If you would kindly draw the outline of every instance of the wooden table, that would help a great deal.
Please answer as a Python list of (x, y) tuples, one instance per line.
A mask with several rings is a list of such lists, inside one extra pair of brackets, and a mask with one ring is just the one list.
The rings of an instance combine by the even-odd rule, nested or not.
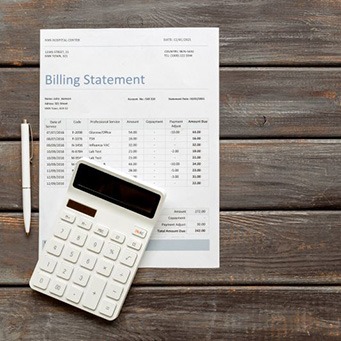
[[(197, 340), (212, 339), (237, 340), (305, 339), (320, 340), (341, 340), (341, 4), (341, 0), (251, 1), (103, 1), (68, 1), (9, 0), (0, 2), (0, 211), (0, 340), (135, 340), (140, 339)], [(143, 269), (139, 271), (122, 313), (115, 322), (107, 322), (30, 290), (28, 281), (37, 258), (38, 218), (39, 72), (39, 28), (125, 27), (163, 27), (220, 26), (220, 151), (221, 189), (220, 193), (221, 265), (220, 269)], [(30, 237), (26, 238), (23, 227), (21, 195), (20, 150), (20, 121), (25, 117), (33, 124), (35, 155), (33, 166), (33, 225)]]

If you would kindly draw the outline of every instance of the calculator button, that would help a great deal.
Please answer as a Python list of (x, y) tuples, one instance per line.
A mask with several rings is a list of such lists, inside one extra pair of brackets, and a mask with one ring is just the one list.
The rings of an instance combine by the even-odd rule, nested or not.
[(120, 259), (120, 261), (121, 263), (126, 265), (130, 267), (132, 267), (136, 261), (137, 255), (136, 253), (131, 251), (127, 249), (127, 251), (126, 249)]
[(74, 222), (76, 218), (76, 216), (75, 215), (70, 213), (67, 211), (63, 211), (60, 218), (65, 221), (66, 221), (70, 223), (74, 223)]
[(123, 287), (119, 285), (112, 283), (111, 282), (108, 286), (106, 294), (106, 296), (111, 298), (115, 300), (119, 300), (121, 296), (123, 289)]
[(127, 246), (136, 250), (140, 250), (141, 249), (142, 243), (139, 241), (132, 239), (130, 239), (127, 244)]
[(58, 296), (62, 296), (63, 295), (66, 288), (66, 284), (56, 279), (52, 281), (50, 287), (50, 292)]
[(125, 235), (122, 234), (115, 231), (112, 231), (110, 237), (110, 239), (117, 242), (121, 244), (123, 243), (125, 239)]
[(35, 286), (40, 288), (44, 290), (46, 289), (49, 283), (50, 279), (51, 278), (42, 273), (36, 274), (33, 278), (32, 284)]
[(92, 236), (89, 240), (87, 244), (87, 249), (96, 253), (99, 253), (101, 250), (103, 246), (104, 241), (94, 236)]
[(116, 244), (109, 242), (108, 242), (105, 248), (103, 255), (108, 258), (114, 260), (116, 260), (120, 252), (121, 248)]
[(107, 277), (111, 274), (112, 268), (113, 270), (114, 265), (113, 263), (104, 259), (100, 259), (97, 265), (96, 269), (97, 273), (101, 274)]
[(81, 286), (85, 287), (87, 284), (90, 277), (90, 273), (85, 270), (78, 268), (77, 268), (74, 273), (73, 278), (73, 282)]
[(39, 264), (40, 269), (45, 271), (49, 273), (52, 273), (54, 270), (56, 266), (57, 262), (53, 259), (49, 257), (45, 256), (39, 262), (40, 266)]
[(92, 226), (92, 222), (90, 220), (80, 217), (78, 218), (77, 219), (77, 223), (76, 221), (77, 226), (78, 226), (84, 229), (89, 230), (90, 230)]
[(77, 230), (74, 230), (71, 236), (70, 241), (72, 243), (79, 246), (83, 246), (84, 245), (87, 238), (87, 234), (81, 230), (79, 229), (75, 229)]
[(118, 265), (115, 270), (114, 273), (113, 279), (121, 283), (126, 283), (130, 275), (130, 270), (124, 266)]
[(83, 306), (89, 308), (87, 309), (95, 310), (97, 306), (104, 289), (107, 281), (106, 279), (103, 279), (97, 276), (92, 276), (89, 283), (87, 290), (84, 296), (83, 297)]
[(68, 238), (71, 229), (70, 228), (70, 227), (62, 223), (59, 223), (55, 231), (54, 235), (59, 238), (65, 240)]
[(78, 260), (80, 253), (81, 252), (77, 250), (69, 246), (68, 246), (65, 251), (63, 255), (63, 258), (68, 261), (74, 263), (76, 263)]
[(61, 253), (63, 249), (64, 245), (64, 244), (56, 240), (53, 239), (49, 241), (46, 246), (46, 251), (51, 254), (56, 256), (60, 256)]
[(147, 233), (147, 231), (143, 229), (138, 227), (134, 227), (133, 234), (133, 235), (137, 236), (141, 238), (145, 238), (145, 237)]
[(69, 280), (72, 274), (73, 270), (73, 266), (70, 264), (65, 262), (61, 262), (58, 267), (57, 274), (57, 276), (66, 280)]
[(96, 263), (97, 259), (97, 257), (92, 254), (88, 253), (83, 254), (81, 258), (80, 265), (85, 268), (91, 270), (93, 269)]
[(113, 314), (116, 308), (116, 303), (108, 301), (109, 300), (103, 300), (100, 305), (99, 311), (100, 313), (109, 317), (111, 317)]
[(79, 288), (74, 286), (70, 286), (67, 291), (66, 295), (66, 299), (73, 302), (77, 304), (80, 300), (83, 294), (83, 290), (79, 289)]
[(106, 237), (108, 235), (109, 229), (106, 227), (102, 225), (96, 225), (94, 229), (94, 231), (95, 233), (104, 237)]

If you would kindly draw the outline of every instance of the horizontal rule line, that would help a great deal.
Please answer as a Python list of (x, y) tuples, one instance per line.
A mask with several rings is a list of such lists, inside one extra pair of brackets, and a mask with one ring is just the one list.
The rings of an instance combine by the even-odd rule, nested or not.
[[(186, 282), (185, 280), (181, 282), (163, 284), (144, 283), (146, 284), (136, 283), (138, 284), (133, 283), (131, 287), (139, 290), (151, 288), (156, 289), (156, 288), (174, 290), (186, 287), (195, 290), (203, 290), (212, 291), (210, 290), (232, 289), (244, 291), (244, 290), (259, 291), (265, 290), (269, 291), (286, 290), (290, 291), (294, 290), (305, 291), (315, 291), (319, 292), (325, 288), (327, 293), (329, 288), (334, 292), (335, 288), (338, 292), (341, 288), (341, 284), (337, 283), (306, 281), (299, 282), (294, 280), (277, 281), (262, 281), (264, 282), (256, 281), (236, 281), (232, 283), (225, 282), (221, 283), (217, 282), (211, 283), (200, 283)], [(19, 288), (31, 290), (28, 284), (24, 283), (0, 283), (0, 289), (17, 289)], [(179, 271), (187, 272), (185, 271), (189, 269), (179, 269)], [(164, 268), (159, 270), (161, 272), (168, 269)]]
[(77, 88), (70, 88), (66, 89), (60, 88), (46, 88), (42, 89), (47, 91), (49, 90), (58, 91), (67, 91), (72, 90), (81, 91), (86, 90), (97, 91), (101, 91), (105, 90), (110, 91), (128, 91), (126, 90), (133, 91), (137, 91), (135, 90), (142, 91), (161, 91), (178, 90), (185, 91), (183, 90), (191, 91), (195, 90), (202, 91), (206, 91), (209, 89), (205, 88), (149, 88), (145, 89), (135, 88), (85, 88), (87, 89), (75, 87)]
[(144, 45), (139, 44), (135, 45), (46, 45), (41, 47), (44, 48), (93, 48), (121, 48), (146, 47), (168, 47), (166, 48), (175, 47), (181, 47), (185, 48), (198, 47), (205, 47), (209, 46), (205, 44), (191, 45)]
[[(283, 71), (283, 69), (295, 71), (294, 70), (300, 71), (297, 69), (321, 69), (321, 71), (335, 68), (336, 69), (341, 69), (341, 62), (324, 62), (318, 63), (314, 62), (310, 63), (271, 63), (240, 63), (224, 62), (220, 62), (220, 71), (225, 71), (222, 69), (230, 69), (234, 70), (243, 69), (258, 71), (264, 71), (267, 69), (273, 69), (270, 71)], [(40, 64), (38, 60), (31, 62), (32, 61), (8, 62), (0, 61), (0, 69), (10, 68), (13, 69), (19, 69), (17, 70), (28, 68), (34, 69), (35, 68), (40, 68)]]

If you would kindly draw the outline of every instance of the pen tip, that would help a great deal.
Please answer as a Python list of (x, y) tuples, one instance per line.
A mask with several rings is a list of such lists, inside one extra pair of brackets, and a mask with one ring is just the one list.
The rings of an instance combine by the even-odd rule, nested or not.
[(29, 232), (26, 232), (26, 236), (29, 236)]

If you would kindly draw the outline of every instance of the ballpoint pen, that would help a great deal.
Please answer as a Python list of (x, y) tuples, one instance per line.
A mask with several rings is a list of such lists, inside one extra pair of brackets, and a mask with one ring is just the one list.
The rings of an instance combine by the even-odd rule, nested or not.
[(24, 119), (21, 125), (21, 145), (22, 167), (22, 185), (23, 207), (23, 211), (25, 231), (28, 236), (30, 231), (31, 211), (31, 193), (30, 170), (31, 157), (30, 148), (30, 126), (26, 119)]

